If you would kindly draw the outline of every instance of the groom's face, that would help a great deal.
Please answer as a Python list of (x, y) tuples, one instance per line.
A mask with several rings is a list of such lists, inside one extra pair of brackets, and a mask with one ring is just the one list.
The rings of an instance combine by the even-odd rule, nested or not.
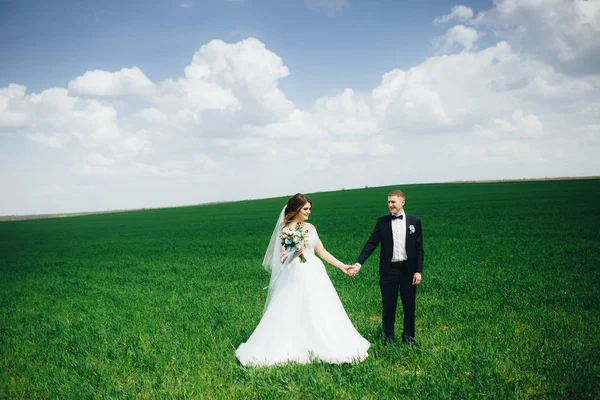
[(405, 201), (406, 200), (402, 197), (394, 196), (389, 196), (387, 201), (389, 210), (393, 214), (397, 214), (401, 212), (402, 212)]

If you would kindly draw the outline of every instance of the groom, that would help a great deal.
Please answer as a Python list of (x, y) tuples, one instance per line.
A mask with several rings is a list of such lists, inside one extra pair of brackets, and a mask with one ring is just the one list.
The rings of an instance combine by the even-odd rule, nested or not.
[(379, 269), (381, 294), (383, 307), (382, 316), (382, 322), (385, 342), (394, 342), (394, 328), (399, 290), (403, 308), (404, 320), (402, 341), (414, 346), (416, 286), (421, 282), (424, 257), (421, 222), (417, 217), (404, 213), (405, 195), (401, 190), (395, 190), (389, 193), (387, 202), (390, 214), (378, 218), (372, 233), (359, 256), (356, 264), (348, 271), (350, 275), (355, 275), (381, 242)]

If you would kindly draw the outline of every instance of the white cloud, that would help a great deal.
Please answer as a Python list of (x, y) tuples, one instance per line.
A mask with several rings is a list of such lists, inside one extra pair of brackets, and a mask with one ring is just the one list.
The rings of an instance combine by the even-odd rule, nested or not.
[(461, 21), (463, 22), (472, 19), (474, 14), (472, 8), (462, 5), (457, 5), (452, 8), (451, 13), (434, 19), (434, 24), (442, 24), (447, 23), (451, 21)]
[(463, 50), (469, 51), (474, 48), (474, 44), (479, 38), (479, 34), (475, 29), (461, 25), (456, 25), (448, 30), (444, 36), (436, 39), (434, 39), (434, 44), (441, 53), (450, 53)]
[[(479, 34), (471, 27), (460, 25), (449, 30), (448, 39), (461, 52), (433, 56), (405, 70), (395, 69), (382, 75), (380, 83), (367, 93), (350, 88), (317, 98), (308, 109), (296, 107), (280, 88), (280, 82), (290, 74), (281, 57), (253, 38), (230, 44), (216, 39), (200, 47), (180, 76), (153, 83), (139, 69), (131, 68), (115, 72), (91, 71), (71, 81), (68, 88), (53, 88), (29, 94), (24, 86), (12, 85), (0, 89), (0, 141), (30, 140), (38, 144), (33, 162), (46, 182), (102, 183), (105, 196), (91, 195), (86, 209), (126, 208), (281, 195), (285, 193), (412, 182), (507, 177), (583, 174), (600, 167), (592, 161), (600, 146), (598, 128), (600, 75), (575, 76), (566, 74), (505, 40), (480, 50), (474, 47)], [(285, 165), (302, 166), (302, 171), (291, 181)], [(78, 185), (64, 184), (67, 193)], [(116, 195), (128, 193), (126, 202)], [(46, 174), (45, 165), (53, 167)], [(456, 17), (469, 15), (461, 11)]]
[(482, 138), (493, 139), (497, 139), (497, 135), (493, 130), (480, 125), (475, 125), (473, 129), (474, 134)]
[[(147, 135), (142, 130), (131, 134), (120, 125), (118, 112), (114, 106), (97, 100), (74, 97), (64, 88), (53, 88), (41, 92), (27, 95), (24, 90), (20, 90), (11, 101), (16, 109), (26, 115), (18, 126), (18, 130), (33, 141), (49, 148), (66, 150), (68, 146), (77, 143), (82, 149), (103, 150), (119, 156), (149, 150), (150, 144)], [(74, 169), (79, 173), (91, 174), (83, 165)], [(9, 115), (13, 110), (6, 110)]]
[[(380, 129), (369, 96), (365, 95), (358, 95), (351, 89), (346, 89), (340, 95), (319, 98), (314, 102), (313, 110), (309, 112), (296, 110), (290, 114), (288, 119), (278, 122), (265, 125), (247, 125), (243, 128), (245, 133), (273, 139), (298, 139), (321, 140), (337, 137), (360, 137), (364, 138), (378, 133)], [(350, 148), (354, 146), (356, 142), (339, 143), (331, 147), (332, 150), (338, 149), (340, 153), (348, 153)]]
[[(169, 122), (181, 130), (188, 130), (201, 124), (205, 135), (223, 135), (223, 125), (234, 123), (237, 126), (246, 123), (267, 123), (284, 119), (293, 111), (294, 106), (278, 87), (279, 80), (286, 77), (289, 72), (278, 55), (266, 49), (263, 43), (254, 38), (250, 38), (230, 45), (220, 40), (214, 40), (202, 46), (194, 55), (191, 63), (185, 68), (183, 77), (162, 82), (157, 85), (157, 94), (152, 100), (155, 108), (143, 111), (142, 116), (146, 118), (160, 119), (165, 115), (169, 117)], [(211, 110), (216, 112), (206, 113)]]
[(69, 82), (69, 90), (77, 95), (85, 96), (108, 97), (131, 96), (147, 96), (151, 95), (154, 89), (154, 85), (138, 67), (124, 68), (116, 72), (110, 72), (99, 70), (89, 71)]
[(522, 162), (531, 163), (547, 162), (545, 158), (533, 145), (525, 142), (513, 140), (503, 140), (492, 143), (487, 149), (487, 152), (491, 158), (505, 158), (509, 160), (514, 159)]
[(92, 152), (94, 153), (90, 154), (89, 160), (92, 164), (97, 165), (107, 166), (111, 166), (115, 164), (115, 160), (112, 158), (108, 157), (102, 153), (100, 152)]
[(50, 135), (42, 133), (31, 133), (29, 136), (33, 141), (45, 146), (52, 148), (63, 148), (68, 140), (68, 138), (64, 135), (57, 134), (55, 135)]
[(154, 164), (136, 163), (135, 166), (138, 172), (151, 175), (152, 176), (174, 178), (185, 178), (189, 175), (189, 171), (191, 163), (188, 161), (180, 161), (176, 160), (158, 164)]
[(0, 88), (0, 127), (15, 128), (24, 124), (27, 118), (27, 114), (21, 110), (21, 106), (18, 103), (24, 95), (26, 91), (26, 87), (21, 85), (11, 84), (4, 88)]
[[(380, 119), (380, 126), (400, 132), (438, 132), (471, 131), (478, 125), (493, 132), (496, 128), (488, 122), (495, 119), (505, 119), (517, 110), (532, 114), (539, 120), (573, 112), (566, 109), (568, 103), (574, 110), (591, 109), (599, 103), (596, 78), (578, 78), (560, 74), (544, 63), (530, 59), (516, 52), (504, 41), (480, 51), (432, 57), (407, 71), (397, 70), (385, 74), (380, 85), (373, 92), (374, 107)], [(529, 132), (528, 136), (540, 136), (541, 130), (528, 117), (524, 117), (519, 129)], [(540, 91), (540, 79), (545, 83)], [(553, 104), (549, 109), (549, 99)], [(590, 110), (589, 117), (593, 114)]]
[(499, 165), (510, 166), (516, 163), (523, 164), (546, 164), (548, 161), (538, 149), (530, 144), (525, 142), (514, 140), (500, 140), (484, 145), (478, 144), (450, 144), (450, 149), (460, 155), (478, 164), (487, 165)]
[(144, 130), (140, 130), (134, 134), (125, 135), (118, 141), (108, 147), (113, 150), (113, 152), (117, 154), (121, 153), (132, 154), (130, 153), (148, 152), (152, 150), (152, 148), (148, 135)]
[(197, 184), (204, 184), (213, 183), (217, 180), (217, 176), (203, 165), (204, 161), (199, 163), (192, 160), (173, 160), (165, 162), (150, 164), (137, 162), (133, 164), (133, 168), (131, 172), (138, 176), (142, 176), (172, 180)]
[(400, 129), (411, 126), (417, 129), (424, 124), (428, 126), (444, 125), (451, 122), (451, 118), (444, 107), (442, 98), (438, 92), (421, 66), (405, 71), (395, 70), (384, 75), (380, 85), (374, 89), (372, 95), (375, 109), (382, 120), (386, 122), (389, 129)]
[(596, 1), (576, 0), (519, 0), (498, 0), (491, 9), (478, 14), (473, 23), (479, 26), (490, 28), (500, 37), (505, 39), (519, 50), (536, 57), (553, 66), (570, 73), (587, 74), (600, 72), (600, 2)]
[(588, 124), (584, 129), (584, 134), (583, 138), (586, 145), (590, 145), (595, 147), (600, 145), (600, 124)]
[(217, 168), (218, 164), (215, 159), (208, 154), (206, 153), (199, 152), (194, 154), (194, 159), (206, 170), (213, 170)]
[(469, 32), (463, 27), (434, 40), (434, 44), (444, 52), (457, 51), (451, 45), (458, 44), (468, 50), (481, 34), (482, 30), (493, 32), (495, 36), (506, 41), (517, 51), (539, 59), (559, 70), (572, 74), (597, 74), (600, 70), (600, 2), (583, 0), (518, 0), (497, 0), (489, 10), (482, 11), (473, 19), (473, 9), (462, 5), (454, 6), (451, 13), (434, 19), (434, 24), (445, 24), (451, 22), (457, 22), (475, 27), (480, 31), (477, 38), (474, 31)]
[(379, 125), (369, 98), (365, 96), (357, 96), (355, 92), (351, 89), (346, 89), (342, 94), (332, 97), (323, 97), (318, 99), (315, 104), (316, 113), (319, 120), (318, 125), (322, 127), (333, 135), (352, 136), (369, 136), (379, 132)]
[(163, 123), (168, 121), (169, 119), (168, 115), (167, 115), (155, 107), (148, 107), (150, 108), (145, 108), (135, 114), (137, 117), (149, 123)]
[(525, 138), (537, 138), (543, 136), (543, 126), (539, 119), (533, 114), (526, 115), (518, 109), (512, 115), (512, 122), (505, 119), (496, 119), (495, 123), (499, 125), (504, 132), (512, 133)]
[(85, 176), (107, 176), (116, 175), (118, 171), (114, 169), (109, 168), (108, 166), (102, 165), (93, 165), (86, 163), (77, 162), (71, 169), (71, 172), (76, 175)]
[(318, 137), (327, 136), (328, 132), (324, 128), (319, 126), (316, 120), (312, 114), (299, 110), (294, 110), (289, 116), (287, 120), (263, 125), (247, 125), (243, 126), (242, 131), (250, 136), (260, 136), (273, 139), (296, 139), (304, 137), (308, 139)]

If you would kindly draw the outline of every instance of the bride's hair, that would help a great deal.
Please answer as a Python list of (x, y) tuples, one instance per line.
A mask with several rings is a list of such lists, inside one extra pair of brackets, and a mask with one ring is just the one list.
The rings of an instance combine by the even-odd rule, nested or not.
[(307, 203), (310, 203), (312, 208), (312, 200), (306, 196), (300, 193), (297, 193), (288, 200), (285, 210), (284, 225), (286, 225), (290, 223), (298, 213), (303, 206)]

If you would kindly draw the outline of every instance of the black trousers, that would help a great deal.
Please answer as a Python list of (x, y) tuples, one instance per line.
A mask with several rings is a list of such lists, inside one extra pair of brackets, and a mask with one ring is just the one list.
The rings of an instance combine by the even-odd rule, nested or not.
[(394, 329), (398, 298), (399, 291), (402, 302), (404, 319), (403, 336), (415, 337), (415, 316), (416, 294), (416, 285), (412, 285), (412, 282), (414, 274), (408, 268), (407, 262), (400, 262), (396, 263), (392, 263), (390, 268), (386, 268), (380, 277), (380, 286), (382, 298), (382, 321), (384, 336), (388, 338), (394, 338)]

